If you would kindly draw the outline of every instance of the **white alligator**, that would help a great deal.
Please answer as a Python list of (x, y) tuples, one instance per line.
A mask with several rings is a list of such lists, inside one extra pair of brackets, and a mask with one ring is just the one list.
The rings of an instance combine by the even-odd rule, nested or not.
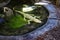
[[(23, 15), (24, 16), (24, 20), (26, 20), (26, 18), (29, 19), (28, 22), (29, 25), (31, 20), (32, 21), (33, 21), (37, 23), (42, 23), (42, 21), (38, 19), (37, 18), (25, 13), (24, 12), (15, 10), (17, 12)], [(9, 8), (8, 7), (4, 7), (4, 12), (5, 12), (7, 17), (13, 15), (13, 11)]]
[(29, 18), (28, 23), (29, 25), (31, 20), (32, 21), (33, 21), (37, 23), (41, 23), (43, 22), (35, 17), (32, 17), (32, 16), (21, 11), (14, 10), (17, 12), (23, 15), (24, 17), (24, 21), (26, 17), (28, 20)]

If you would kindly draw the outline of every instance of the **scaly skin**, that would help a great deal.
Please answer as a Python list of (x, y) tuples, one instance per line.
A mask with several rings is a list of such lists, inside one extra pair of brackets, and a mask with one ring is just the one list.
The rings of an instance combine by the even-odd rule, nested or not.
[(31, 20), (32, 21), (33, 21), (37, 23), (42, 23), (41, 20), (36, 19), (38, 18), (33, 17), (30, 15), (20, 11), (14, 10), (17, 12), (23, 15), (25, 20), (25, 18), (29, 19), (28, 22), (29, 25)]

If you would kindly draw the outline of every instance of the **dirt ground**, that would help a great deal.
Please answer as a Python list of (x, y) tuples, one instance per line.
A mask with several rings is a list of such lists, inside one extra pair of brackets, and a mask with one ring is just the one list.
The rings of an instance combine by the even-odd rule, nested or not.
[(55, 29), (48, 31), (50, 32), (47, 32), (43, 35), (42, 35), (36, 39), (39, 40), (60, 40), (60, 27), (58, 27), (54, 28)]

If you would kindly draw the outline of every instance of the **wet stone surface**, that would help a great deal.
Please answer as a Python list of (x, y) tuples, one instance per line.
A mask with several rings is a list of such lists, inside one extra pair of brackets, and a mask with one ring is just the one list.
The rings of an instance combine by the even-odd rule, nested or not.
[[(48, 18), (48, 20), (47, 23), (41, 27), (31, 32), (31, 33), (28, 33), (24, 35), (19, 35), (19, 36), (0, 36), (0, 40), (36, 40), (35, 38), (37, 38), (39, 35), (41, 35), (52, 29), (51, 30), (54, 28), (58, 25), (58, 20), (57, 21), (56, 10), (55, 7), (52, 4), (49, 4), (45, 6), (47, 8), (50, 14)], [(47, 36), (46, 35), (44, 37), (41, 37), (41, 38), (39, 36), (40, 40), (44, 40), (44, 37), (46, 36), (46, 38), (48, 38), (49, 37), (51, 40), (55, 40), (55, 38), (54, 37), (50, 35), (49, 36), (47, 35)], [(47, 39), (45, 39), (45, 40), (47, 40)], [(53, 38), (53, 39), (52, 39)], [(48, 39), (49, 40), (49, 39)]]

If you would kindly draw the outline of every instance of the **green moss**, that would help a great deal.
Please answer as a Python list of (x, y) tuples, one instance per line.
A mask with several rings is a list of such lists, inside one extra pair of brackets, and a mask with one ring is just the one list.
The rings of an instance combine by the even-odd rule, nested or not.
[(21, 15), (18, 15), (14, 16), (5, 24), (9, 26), (8, 27), (16, 29), (17, 28), (19, 28), (26, 24), (27, 24), (27, 20), (26, 22)]

